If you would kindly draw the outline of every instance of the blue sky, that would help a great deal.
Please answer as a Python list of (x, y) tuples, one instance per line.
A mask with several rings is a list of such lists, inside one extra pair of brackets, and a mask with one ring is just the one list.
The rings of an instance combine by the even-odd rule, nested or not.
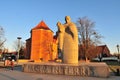
[(5, 32), (5, 36), (7, 39), (6, 43), (5, 44), (7, 49), (14, 49), (13, 46), (14, 41), (16, 40), (18, 36), (20, 36), (22, 37), (22, 41), (24, 41), (30, 37), (30, 30), (34, 27), (42, 20), (44, 20), (44, 21), (50, 28), (52, 30), (56, 33), (57, 29), (56, 23), (59, 21), (63, 23), (65, 22), (63, 18), (67, 15), (71, 16), (73, 22), (75, 22), (79, 19), (78, 18), (86, 16), (95, 23), (95, 29), (105, 38), (102, 38), (102, 42), (107, 45), (111, 52), (112, 53), (117, 52), (116, 45), (119, 44), (120, 46), (120, 35), (119, 37), (120, 31), (120, 0), (0, 0), (0, 26), (2, 26), (4, 28)]

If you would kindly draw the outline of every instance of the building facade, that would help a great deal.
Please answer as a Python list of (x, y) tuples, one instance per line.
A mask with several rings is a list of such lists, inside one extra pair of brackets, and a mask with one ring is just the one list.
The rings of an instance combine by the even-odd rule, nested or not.
[(108, 49), (107, 45), (100, 45), (102, 46), (97, 46), (98, 52), (97, 54), (98, 56), (101, 55), (104, 57), (108, 57), (111, 56), (109, 48)]
[(79, 59), (85, 59), (86, 57), (90, 59), (102, 56), (103, 57), (107, 57), (111, 56), (109, 48), (108, 49), (107, 45), (94, 46), (90, 46), (89, 50), (88, 48), (88, 53), (86, 55), (85, 51), (86, 53), (84, 46), (80, 45), (79, 45)]

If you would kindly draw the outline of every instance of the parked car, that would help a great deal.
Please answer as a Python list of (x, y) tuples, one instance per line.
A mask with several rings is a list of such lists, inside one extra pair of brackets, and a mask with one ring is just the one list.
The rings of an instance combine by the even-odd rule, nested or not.
[[(117, 61), (120, 60), (116, 57), (103, 57), (102, 56), (101, 61)], [(92, 61), (100, 61), (100, 59), (98, 58), (93, 58)]]
[(7, 55), (2, 58), (3, 61), (8, 60), (16, 61), (17, 59), (15, 55)]

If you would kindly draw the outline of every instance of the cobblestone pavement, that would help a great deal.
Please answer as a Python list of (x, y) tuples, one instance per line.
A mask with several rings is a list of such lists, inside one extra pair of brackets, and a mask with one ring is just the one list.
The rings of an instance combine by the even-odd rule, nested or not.
[(6, 68), (0, 68), (0, 80), (120, 80), (120, 76), (110, 76), (109, 78), (105, 78), (91, 77), (87, 77), (73, 76), (58, 75), (45, 74), (41, 74), (31, 73), (27, 73), (20, 71), (22, 70), (21, 66), (18, 66), (13, 69), (15, 70), (11, 70), (11, 68), (10, 67)]

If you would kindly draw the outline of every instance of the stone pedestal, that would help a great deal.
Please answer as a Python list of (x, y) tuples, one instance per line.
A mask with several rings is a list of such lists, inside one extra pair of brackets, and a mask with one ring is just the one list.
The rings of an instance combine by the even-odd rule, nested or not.
[(54, 63), (38, 63), (40, 64), (36, 63), (26, 63), (28, 64), (24, 64), (23, 67), (23, 71), (26, 72), (30, 72), (44, 74), (55, 74), (64, 75), (79, 76), (95, 77), (109, 77), (109, 67), (104, 63), (86, 63), (74, 64), (70, 64)]

